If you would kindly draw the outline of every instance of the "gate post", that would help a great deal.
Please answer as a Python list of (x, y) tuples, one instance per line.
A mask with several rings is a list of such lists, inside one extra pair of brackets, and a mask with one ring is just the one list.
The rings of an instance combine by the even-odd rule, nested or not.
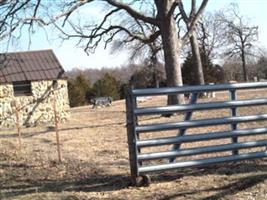
[(139, 177), (138, 169), (137, 154), (138, 150), (136, 144), (137, 137), (135, 129), (136, 123), (136, 121), (134, 115), (134, 110), (136, 103), (136, 97), (133, 96), (131, 91), (130, 89), (126, 91), (126, 119), (127, 135), (128, 143), (129, 157), (130, 165), (131, 177), (134, 185), (136, 185), (137, 179), (138, 175)]

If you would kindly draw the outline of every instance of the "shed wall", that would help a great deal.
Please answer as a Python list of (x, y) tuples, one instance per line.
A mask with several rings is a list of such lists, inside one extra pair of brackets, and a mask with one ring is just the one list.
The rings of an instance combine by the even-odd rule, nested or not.
[(56, 87), (53, 87), (53, 81), (31, 81), (32, 92), (32, 96), (19, 96), (14, 97), (13, 84), (0, 84), (0, 128), (11, 128), (15, 127), (16, 121), (15, 108), (14, 103), (15, 101), (18, 109), (19, 107), (20, 124), (26, 126), (52, 125), (54, 118), (54, 114), (53, 107), (54, 97), (56, 100), (56, 106), (61, 122), (66, 122), (69, 118), (69, 104), (67, 84), (67, 80), (57, 80), (58, 83)]

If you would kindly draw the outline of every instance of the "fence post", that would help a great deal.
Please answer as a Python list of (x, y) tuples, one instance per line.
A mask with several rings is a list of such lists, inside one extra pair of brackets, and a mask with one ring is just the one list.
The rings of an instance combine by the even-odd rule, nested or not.
[(21, 132), (20, 117), (20, 109), (21, 109), (18, 104), (16, 100), (14, 100), (14, 104), (15, 110), (14, 108), (15, 112), (16, 120), (16, 125), (18, 136), (19, 150), (21, 151), (22, 146), (21, 137)]
[(59, 117), (58, 112), (56, 106), (57, 108), (56, 102), (55, 91), (54, 94), (53, 99), (53, 103), (54, 119), (55, 126), (56, 138), (57, 147), (58, 159), (59, 163), (62, 163), (61, 150), (60, 146), (59, 131)]
[[(230, 97), (231, 101), (235, 101), (236, 99), (236, 90), (234, 89), (232, 90), (230, 90)], [(236, 107), (232, 107), (234, 108), (231, 108), (231, 116), (233, 117), (237, 116), (237, 114)], [(233, 123), (232, 122), (231, 127), (232, 130), (236, 130), (237, 128), (237, 123)], [(238, 143), (238, 137), (232, 137), (232, 143)], [(232, 153), (234, 155), (238, 155), (239, 153), (239, 151), (237, 150), (233, 150)]]
[(138, 151), (136, 143), (137, 137), (135, 129), (136, 123), (136, 122), (133, 111), (134, 108), (136, 103), (136, 99), (135, 98), (132, 94), (130, 89), (126, 91), (126, 118), (127, 134), (129, 153), (129, 157), (131, 174), (132, 180), (135, 186), (137, 183), (137, 177), (139, 176), (138, 169), (137, 155)]

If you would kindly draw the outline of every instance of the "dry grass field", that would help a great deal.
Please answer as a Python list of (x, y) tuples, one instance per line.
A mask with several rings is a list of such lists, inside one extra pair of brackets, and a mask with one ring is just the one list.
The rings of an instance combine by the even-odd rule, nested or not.
[[(60, 137), (63, 161), (61, 165), (57, 163), (56, 139), (55, 132), (50, 127), (22, 128), (22, 140), (23, 148), (19, 152), (17, 148), (17, 135), (15, 130), (0, 131), (0, 199), (37, 200), (53, 199), (58, 200), (116, 199), (203, 199), (257, 199), (262, 200), (267, 199), (267, 159), (262, 159), (224, 164), (220, 164), (202, 168), (190, 168), (151, 174), (152, 184), (148, 187), (135, 187), (131, 186), (129, 170), (127, 138), (125, 123), (125, 101), (115, 101), (111, 107), (93, 109), (89, 106), (75, 108), (71, 109), (71, 119), (68, 123), (60, 125)], [(170, 118), (166, 118), (158, 116), (144, 117), (140, 118), (140, 123), (146, 123), (170, 121), (177, 121), (181, 119), (181, 114)], [(201, 112), (194, 113), (193, 118), (209, 118), (229, 115), (229, 110)], [(237, 95), (241, 98), (260, 97), (267, 96), (266, 91), (260, 90), (252, 92), (244, 91)], [(187, 134), (206, 132), (210, 132), (229, 129), (229, 125), (223, 126), (189, 130)], [(267, 113), (265, 107), (254, 107), (238, 110), (238, 114)], [(164, 105), (166, 97), (156, 97), (149, 101), (140, 104), (140, 106), (155, 105)], [(240, 124), (241, 128), (257, 126), (266, 126), (265, 122)], [(221, 100), (229, 97), (227, 93), (219, 93), (215, 100)], [(177, 132), (171, 132), (164, 133), (152, 133), (157, 135), (168, 134), (173, 135)], [(183, 148), (191, 147), (196, 144), (185, 144)], [(141, 137), (151, 137), (151, 132)], [(263, 135), (256, 139), (267, 138)], [(229, 155), (229, 151), (220, 154)], [(200, 101), (210, 101), (210, 99), (203, 99)], [(206, 143), (196, 143), (201, 146)], [(242, 138), (242, 140), (249, 140), (249, 138)], [(231, 140), (224, 140), (225, 144)], [(220, 143), (216, 139), (215, 143)]]

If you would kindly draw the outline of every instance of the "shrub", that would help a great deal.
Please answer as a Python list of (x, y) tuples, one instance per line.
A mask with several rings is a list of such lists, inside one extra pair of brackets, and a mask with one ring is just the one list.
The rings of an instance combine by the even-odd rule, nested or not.
[(70, 105), (72, 107), (85, 105), (88, 103), (86, 95), (90, 89), (90, 81), (86, 79), (84, 75), (83, 74), (79, 74), (75, 79), (68, 80), (68, 89)]
[(91, 96), (99, 97), (104, 96), (109, 96), (113, 98), (115, 100), (120, 99), (120, 85), (118, 81), (112, 76), (110, 74), (106, 73), (103, 77), (96, 81), (93, 86), (91, 91), (89, 92)]
[[(203, 66), (204, 79), (206, 83), (219, 83), (224, 82), (224, 73), (223, 68), (219, 65), (215, 65), (211, 62), (210, 58), (208, 58), (203, 54), (205, 53), (201, 53), (202, 66)], [(191, 53), (188, 53), (188, 55), (186, 58), (182, 67), (182, 72), (183, 82), (184, 84), (193, 85), (197, 84), (197, 79), (194, 66), (195, 66), (195, 62)]]

